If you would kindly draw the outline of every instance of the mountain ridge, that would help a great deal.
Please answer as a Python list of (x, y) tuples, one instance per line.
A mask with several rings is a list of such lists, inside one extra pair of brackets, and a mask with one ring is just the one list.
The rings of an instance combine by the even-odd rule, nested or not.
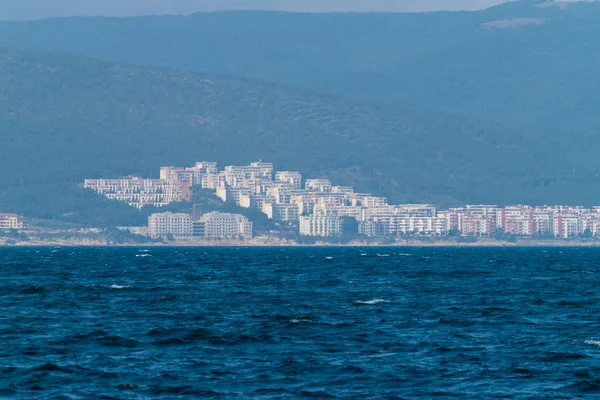
[[(593, 44), (600, 39), (600, 3), (576, 3), (563, 10), (555, 7), (536, 8), (537, 1), (523, 1), (501, 5), (477, 12), (448, 12), (413, 14), (395, 13), (343, 13), (315, 14), (251, 11), (204, 13), (183, 16), (116, 18), (68, 18), (19, 23), (0, 24), (0, 46), (49, 51), (61, 51), (123, 63), (218, 75), (239, 76), (342, 97), (356, 101), (395, 105), (399, 107), (430, 110), (522, 126), (533, 125), (549, 130), (574, 130), (583, 131), (599, 128), (599, 121), (592, 116), (595, 109), (595, 94), (600, 88), (588, 78), (598, 61)], [(486, 29), (485, 23), (516, 18), (543, 19), (544, 24), (505, 29)]]
[[(189, 165), (204, 159), (226, 164), (244, 164), (260, 158), (274, 162), (277, 168), (299, 170), (306, 176), (332, 178), (336, 184), (355, 185), (358, 190), (388, 196), (395, 202), (429, 201), (449, 205), (472, 201), (499, 202), (541, 200), (550, 192), (552, 201), (566, 200), (571, 195), (564, 192), (571, 179), (571, 161), (538, 157), (546, 148), (535, 149), (534, 143), (523, 133), (460, 117), (404, 111), (370, 104), (361, 104), (247, 79), (214, 77), (198, 74), (120, 64), (71, 55), (0, 49), (0, 130), (6, 145), (0, 147), (0, 168), (5, 172), (0, 179), (0, 205), (26, 215), (80, 220), (87, 214), (72, 210), (85, 210), (90, 197), (83, 197), (77, 186), (84, 178), (115, 177), (132, 174), (151, 177), (157, 176), (160, 165)], [(590, 166), (581, 165), (577, 177), (593, 187), (600, 184)], [(593, 192), (587, 190), (586, 201), (592, 201)], [(531, 162), (532, 155), (540, 159)]]

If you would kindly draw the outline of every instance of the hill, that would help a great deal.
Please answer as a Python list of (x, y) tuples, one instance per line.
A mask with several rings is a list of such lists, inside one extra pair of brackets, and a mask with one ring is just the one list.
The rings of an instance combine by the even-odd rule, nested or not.
[(414, 14), (386, 13), (350, 13), (312, 14), (269, 12), (226, 12), (179, 16), (124, 18), (74, 18), (0, 24), (0, 46), (69, 52), (119, 62), (257, 79), (348, 98), (354, 100), (392, 104), (403, 108), (431, 110), (514, 125), (540, 127), (554, 134), (579, 133), (581, 140), (597, 140), (590, 132), (599, 128), (597, 113), (600, 82), (593, 77), (600, 58), (595, 46), (600, 39), (600, 3), (576, 3), (559, 7), (541, 0), (510, 3), (477, 12), (447, 12)]
[(358, 190), (389, 196), (394, 201), (430, 201), (445, 205), (467, 202), (593, 202), (600, 192), (597, 170), (579, 160), (580, 153), (597, 151), (584, 143), (555, 157), (548, 149), (559, 145), (545, 138), (458, 117), (421, 113), (356, 103), (246, 79), (224, 78), (167, 70), (129, 66), (64, 54), (0, 50), (0, 131), (3, 135), (0, 156), (0, 208), (31, 216), (94, 223), (134, 223), (139, 214), (123, 205), (106, 201), (76, 187), (86, 178), (132, 175), (156, 176), (160, 165), (189, 165), (198, 160), (216, 160), (222, 165), (247, 163), (260, 158), (274, 162), (279, 169), (301, 170), (306, 176), (332, 178), (336, 183), (356, 185)]

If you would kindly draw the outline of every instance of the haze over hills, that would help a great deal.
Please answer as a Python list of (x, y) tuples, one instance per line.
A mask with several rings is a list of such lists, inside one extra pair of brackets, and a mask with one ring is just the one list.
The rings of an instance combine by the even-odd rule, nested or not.
[[(3, 143), (0, 147), (0, 205), (29, 216), (56, 217), (77, 221), (89, 217), (87, 202), (91, 196), (81, 194), (76, 185), (89, 177), (117, 177), (130, 174), (154, 177), (160, 165), (189, 165), (198, 160), (215, 160), (221, 163), (246, 163), (260, 158), (274, 162), (278, 168), (300, 170), (307, 176), (332, 178), (337, 184), (353, 184), (360, 190), (388, 196), (395, 201), (431, 201), (450, 205), (462, 202), (569, 201), (580, 199), (591, 202), (600, 194), (600, 181), (595, 170), (572, 158), (556, 157), (546, 151), (551, 142), (536, 142), (519, 132), (461, 118), (407, 111), (356, 103), (246, 79), (209, 77), (204, 75), (124, 65), (61, 54), (3, 50), (0, 54), (0, 125)], [(579, 166), (576, 177), (572, 173), (573, 161)], [(92, 211), (98, 203), (88, 203)]]
[[(594, 74), (599, 56), (594, 47), (600, 36), (600, 5), (592, 4), (540, 7), (532, 2), (518, 2), (472, 13), (395, 14), (299, 14), (256, 12), (200, 14), (187, 17), (75, 18), (0, 24), (0, 45), (37, 51), (5, 50), (0, 51), (0, 128), (4, 145), (0, 147), (0, 207), (32, 216), (107, 223), (102, 210), (112, 205), (76, 187), (86, 177), (116, 177), (129, 174), (156, 176), (159, 165), (186, 165), (202, 159), (235, 164), (247, 163), (260, 158), (274, 162), (278, 168), (298, 170), (311, 177), (323, 177), (401, 202), (433, 202), (444, 207), (464, 203), (597, 204), (600, 193), (600, 177), (597, 105), (600, 88)], [(139, 214), (115, 204), (124, 219), (139, 220)]]
[(509, 124), (538, 126), (566, 131), (595, 129), (599, 126), (596, 114), (599, 83), (594, 77), (600, 56), (595, 45), (600, 39), (600, 3), (576, 3), (566, 7), (540, 6), (541, 1), (520, 1), (476, 12), (405, 14), (368, 13), (330, 14), (314, 14), (263, 12), (236, 12), (197, 14), (185, 17), (93, 18), (74, 18), (0, 24), (0, 46), (67, 52), (132, 64), (165, 67), (211, 74), (247, 77), (358, 100), (392, 104), (405, 108), (440, 111)]
[(19, 0), (0, 2), (0, 15), (3, 20), (28, 20), (53, 17), (84, 16), (98, 15), (107, 16), (155, 15), (176, 14), (187, 14), (199, 12), (242, 10), (267, 10), (313, 12), (361, 12), (370, 11), (393, 12), (417, 12), (443, 10), (466, 10), (483, 9), (507, 0), (349, 0), (84, 0)]

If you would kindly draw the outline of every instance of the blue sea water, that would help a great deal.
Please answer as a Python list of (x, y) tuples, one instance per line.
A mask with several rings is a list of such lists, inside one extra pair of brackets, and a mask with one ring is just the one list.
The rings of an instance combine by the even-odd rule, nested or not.
[(0, 398), (70, 399), (255, 398), (496, 398), (527, 399), (600, 397), (600, 249), (383, 248), (5, 248), (0, 251)]

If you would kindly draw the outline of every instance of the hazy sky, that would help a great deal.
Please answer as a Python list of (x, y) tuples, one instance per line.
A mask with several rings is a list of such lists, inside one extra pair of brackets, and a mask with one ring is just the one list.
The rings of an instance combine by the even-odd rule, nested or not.
[(0, 0), (0, 20), (11, 20), (34, 19), (58, 16), (89, 15), (121, 16), (126, 15), (165, 14), (185, 14), (201, 11), (209, 11), (243, 9), (255, 9), (322, 12), (327, 11), (421, 11), (444, 10), (472, 10), (486, 8), (508, 0)]

